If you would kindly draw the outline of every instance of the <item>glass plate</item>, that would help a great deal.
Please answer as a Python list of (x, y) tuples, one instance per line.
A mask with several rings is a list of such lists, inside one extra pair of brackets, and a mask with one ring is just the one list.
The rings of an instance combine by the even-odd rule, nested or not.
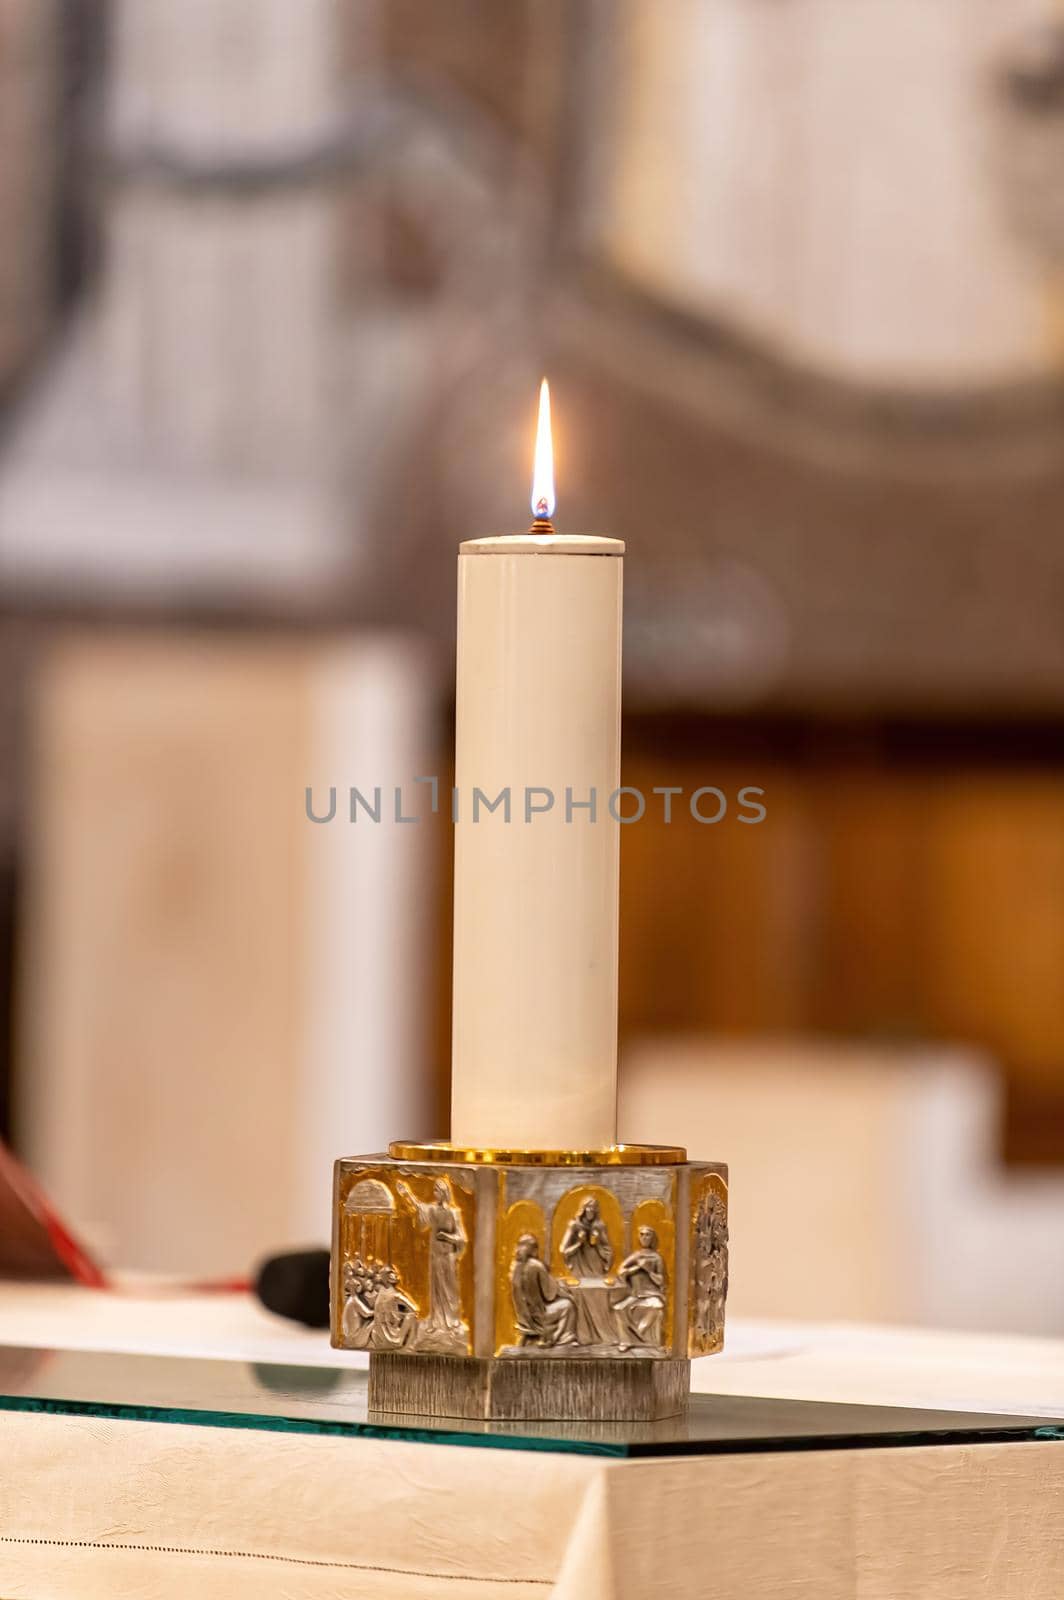
[(337, 1367), (305, 1367), (236, 1361), (0, 1347), (0, 1409), (257, 1430), (395, 1438), (436, 1444), (529, 1449), (621, 1457), (864, 1448), (1064, 1439), (1064, 1419), (735, 1396), (693, 1395), (686, 1414), (654, 1423), (494, 1422), (403, 1417), (368, 1411), (366, 1370)]

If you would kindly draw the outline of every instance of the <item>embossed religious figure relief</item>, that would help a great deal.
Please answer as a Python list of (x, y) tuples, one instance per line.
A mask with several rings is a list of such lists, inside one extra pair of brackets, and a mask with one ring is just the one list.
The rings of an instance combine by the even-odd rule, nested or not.
[(584, 1202), (576, 1216), (572, 1219), (565, 1230), (560, 1249), (569, 1270), (576, 1278), (601, 1278), (612, 1266), (613, 1252), (604, 1223), (601, 1219), (599, 1201), (591, 1195)]
[(376, 1292), (370, 1269), (360, 1256), (344, 1263), (343, 1271), (343, 1294), (342, 1333), (347, 1348), (364, 1350), (369, 1348), (372, 1333)]
[(660, 1348), (662, 1344), (665, 1308), (666, 1272), (664, 1260), (658, 1249), (657, 1232), (651, 1226), (641, 1226), (638, 1232), (639, 1247), (622, 1262), (617, 1271), (617, 1281), (625, 1286), (626, 1294), (613, 1304), (619, 1347), (623, 1352), (634, 1347), (647, 1348)]
[(728, 1284), (728, 1233), (726, 1211), (723, 1198), (711, 1189), (702, 1199), (695, 1220), (695, 1326), (702, 1341), (708, 1346), (719, 1344), (723, 1336), (724, 1311)]
[(382, 1351), (391, 1351), (408, 1348), (416, 1341), (418, 1330), (417, 1309), (400, 1287), (398, 1275), (393, 1267), (384, 1267), (380, 1273), (380, 1281), (375, 1297), (370, 1349)]
[(587, 1346), (613, 1346), (616, 1341), (615, 1321), (610, 1305), (610, 1291), (604, 1279), (613, 1262), (613, 1251), (597, 1198), (589, 1195), (566, 1228), (559, 1249), (569, 1271), (578, 1281), (574, 1296), (577, 1307), (577, 1336), (579, 1344)]
[(418, 1329), (417, 1308), (402, 1287), (395, 1268), (378, 1260), (367, 1261), (358, 1255), (344, 1263), (342, 1329), (346, 1348), (355, 1349), (408, 1349), (416, 1342)]
[(510, 1273), (511, 1292), (520, 1346), (569, 1347), (576, 1345), (576, 1308), (568, 1290), (551, 1275), (539, 1256), (539, 1242), (533, 1234), (527, 1233), (518, 1237)]
[(420, 1324), (419, 1347), (441, 1351), (466, 1349), (468, 1330), (461, 1317), (457, 1264), (468, 1243), (462, 1222), (447, 1178), (435, 1181), (432, 1202), (421, 1202), (401, 1179), (396, 1181), (396, 1191), (405, 1204), (413, 1211), (415, 1224), (428, 1235), (429, 1292), (428, 1315)]

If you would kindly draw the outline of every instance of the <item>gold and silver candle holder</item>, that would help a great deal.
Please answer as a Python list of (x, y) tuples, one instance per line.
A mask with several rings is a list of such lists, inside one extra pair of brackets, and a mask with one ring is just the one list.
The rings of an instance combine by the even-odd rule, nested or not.
[(488, 1150), (399, 1142), (383, 1154), (341, 1159), (335, 1165), (331, 1297), (333, 1346), (370, 1353), (369, 1406), (375, 1412), (504, 1420), (646, 1421), (677, 1414), (688, 1400), (690, 1360), (722, 1349), (728, 1273), (727, 1168), (720, 1163), (688, 1161), (684, 1149), (659, 1146), (615, 1146), (599, 1151)]

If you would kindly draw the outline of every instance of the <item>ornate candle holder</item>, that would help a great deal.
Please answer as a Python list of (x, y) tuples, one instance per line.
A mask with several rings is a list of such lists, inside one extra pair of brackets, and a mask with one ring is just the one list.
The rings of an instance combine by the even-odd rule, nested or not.
[(689, 1392), (690, 1359), (722, 1349), (728, 1270), (727, 1168), (719, 1163), (689, 1162), (682, 1148), (621, 1145), (598, 1151), (487, 1150), (399, 1142), (386, 1154), (341, 1159), (335, 1165), (332, 1267), (332, 1344), (370, 1353), (369, 1406), (388, 1413), (510, 1420), (651, 1420), (680, 1412)]

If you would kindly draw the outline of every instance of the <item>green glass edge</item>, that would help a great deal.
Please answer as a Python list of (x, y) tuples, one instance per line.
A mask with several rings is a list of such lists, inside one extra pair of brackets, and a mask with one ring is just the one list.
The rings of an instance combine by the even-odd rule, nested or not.
[(91, 1417), (115, 1420), (155, 1422), (271, 1432), (350, 1437), (366, 1437), (456, 1446), (513, 1449), (625, 1459), (632, 1453), (627, 1445), (602, 1442), (538, 1438), (526, 1435), (475, 1434), (357, 1422), (306, 1418), (300, 1419), (246, 1412), (229, 1412), (20, 1396), (0, 1395), (0, 1411)]

